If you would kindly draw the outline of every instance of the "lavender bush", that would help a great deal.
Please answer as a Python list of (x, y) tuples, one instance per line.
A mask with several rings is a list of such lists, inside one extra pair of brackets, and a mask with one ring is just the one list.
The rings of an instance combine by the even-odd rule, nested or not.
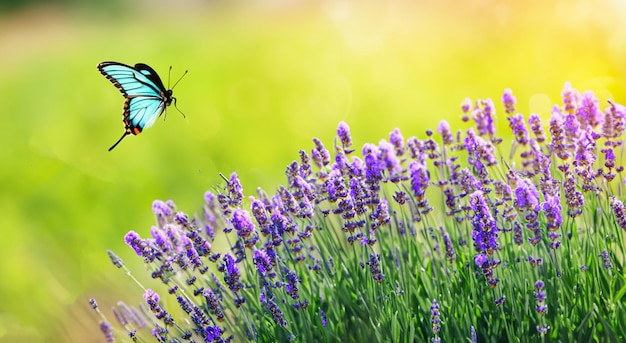
[[(143, 301), (132, 307), (120, 302), (112, 310), (119, 325), (114, 328), (92, 298), (91, 304), (101, 317), (100, 327), (107, 342), (127, 339), (165, 342), (294, 341), (298, 342), (539, 341), (626, 341), (624, 253), (626, 214), (622, 200), (622, 137), (626, 123), (626, 108), (610, 101), (604, 110), (591, 92), (580, 93), (566, 83), (562, 105), (554, 105), (549, 121), (544, 124), (536, 113), (526, 117), (515, 110), (515, 98), (509, 89), (501, 96), (513, 139), (509, 154), (501, 155), (502, 142), (495, 130), (495, 107), (491, 99), (463, 102), (464, 120), (474, 126), (454, 133), (446, 121), (419, 138), (412, 136), (405, 139), (397, 128), (377, 144), (365, 144), (357, 154), (347, 123), (339, 123), (332, 153), (316, 138), (311, 152), (300, 150), (298, 159), (286, 168), (287, 183), (271, 195), (259, 189), (246, 199), (237, 175), (233, 172), (222, 191), (205, 193), (202, 214), (193, 217), (177, 210), (173, 202), (154, 201), (152, 209), (157, 219), (147, 238), (131, 230), (124, 239), (143, 260), (156, 283), (144, 288)], [(132, 276), (119, 257), (109, 251), (112, 262)]]

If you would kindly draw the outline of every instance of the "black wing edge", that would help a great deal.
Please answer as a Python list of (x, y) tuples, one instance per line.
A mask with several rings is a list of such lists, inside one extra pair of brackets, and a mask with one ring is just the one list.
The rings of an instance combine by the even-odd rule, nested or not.
[(128, 95), (119, 82), (108, 74), (103, 68), (107, 66), (116, 65), (117, 65), (125, 67), (132, 69), (136, 69), (132, 67), (122, 63), (110, 61), (105, 61), (105, 62), (98, 63), (97, 68), (102, 75), (106, 78), (122, 93), (124, 97), (128, 97)]

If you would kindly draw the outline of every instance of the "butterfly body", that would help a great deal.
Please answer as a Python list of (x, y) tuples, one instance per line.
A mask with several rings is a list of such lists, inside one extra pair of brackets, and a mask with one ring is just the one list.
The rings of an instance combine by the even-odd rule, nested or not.
[(129, 134), (137, 135), (147, 128), (151, 127), (158, 118), (172, 102), (176, 103), (176, 99), (173, 95), (173, 90), (165, 88), (158, 74), (148, 65), (141, 63), (137, 64), (133, 67), (117, 62), (101, 62), (97, 67), (102, 74), (119, 89), (125, 99), (123, 110), (123, 118), (125, 130), (122, 136), (109, 150), (110, 151), (122, 141)]

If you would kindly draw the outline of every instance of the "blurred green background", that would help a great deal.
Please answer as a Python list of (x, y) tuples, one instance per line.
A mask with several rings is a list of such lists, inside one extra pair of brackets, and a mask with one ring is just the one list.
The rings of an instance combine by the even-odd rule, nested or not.
[[(103, 342), (95, 317), (86, 301), (95, 295), (106, 312), (119, 298), (133, 304), (140, 301), (141, 290), (107, 261), (106, 248), (114, 249), (133, 268), (141, 270), (141, 263), (123, 243), (123, 234), (132, 229), (145, 236), (154, 221), (150, 208), (153, 199), (174, 199), (179, 209), (192, 214), (200, 209), (204, 192), (222, 181), (217, 173), (238, 172), (248, 196), (259, 186), (272, 191), (283, 179), (286, 164), (297, 158), (298, 149), (311, 149), (311, 137), (319, 137), (331, 148), (338, 121), (349, 122), (357, 146), (385, 138), (397, 126), (406, 136), (422, 134), (443, 119), (458, 123), (462, 99), (492, 97), (499, 107), (499, 128), (507, 128), (499, 98), (506, 87), (512, 88), (522, 112), (549, 116), (550, 102), (557, 102), (565, 80), (581, 91), (591, 89), (601, 98), (626, 102), (626, 7), (621, 0), (441, 1), (301, 1), (277, 0), (232, 2), (206, 1), (3, 1), (0, 7), (0, 149), (1, 165), (0, 342)], [(173, 108), (141, 135), (127, 137), (113, 152), (106, 151), (122, 134), (122, 95), (95, 69), (98, 62), (149, 63), (167, 83), (168, 67), (173, 66), (171, 78), (176, 80), (187, 68), (189, 72), (173, 91), (184, 117)]]

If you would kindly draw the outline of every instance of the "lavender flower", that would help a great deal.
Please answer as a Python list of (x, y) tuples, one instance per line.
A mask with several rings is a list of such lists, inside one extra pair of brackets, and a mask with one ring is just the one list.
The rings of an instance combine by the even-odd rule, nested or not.
[(431, 315), (431, 320), (433, 333), (436, 337), (439, 332), (441, 323), (440, 317), (439, 306), (435, 299), (434, 301), (433, 299), (432, 306), (430, 307)]
[(404, 155), (404, 140), (403, 136), (398, 128), (395, 128), (389, 135), (389, 141), (393, 146), (395, 150), (395, 154), (398, 158)]
[(604, 145), (611, 147), (616, 147), (622, 145), (621, 140), (615, 140), (623, 135), (626, 125), (626, 108), (622, 106), (609, 101), (610, 107), (605, 112), (603, 119), (601, 132), (602, 132), (603, 137), (608, 138)]
[(456, 253), (453, 245), (450, 238), (449, 234), (445, 231), (443, 227), (441, 227), (446, 254), (447, 262), (451, 264), (456, 260)]
[(224, 263), (223, 267), (221, 271), (225, 271), (226, 273), (224, 277), (224, 280), (230, 289), (235, 292), (239, 291), (243, 287), (239, 280), (240, 278), (239, 268), (237, 266), (233, 257), (229, 254), (225, 254), (223, 258)]
[(258, 270), (262, 275), (266, 275), (271, 270), (273, 266), (266, 252), (262, 250), (255, 250), (253, 260)]
[(553, 107), (552, 114), (550, 121), (550, 126), (549, 130), (551, 134), (551, 149), (555, 152), (556, 156), (563, 160), (567, 160), (571, 155), (568, 146), (565, 141), (566, 137), (565, 136), (563, 118), (560, 112), (560, 110), (557, 106)]
[(508, 118), (511, 129), (516, 139), (516, 142), (522, 145), (528, 144), (529, 136), (528, 132), (524, 123), (524, 119), (522, 114), (517, 114)]
[(112, 327), (109, 323), (105, 321), (101, 321), (99, 326), (101, 331), (105, 336), (105, 341), (111, 343), (115, 341), (113, 334), (113, 330)]
[(574, 113), (578, 106), (580, 95), (578, 91), (572, 88), (570, 83), (567, 81), (564, 85), (564, 88), (561, 94), (563, 99), (564, 107), (564, 111), (567, 113)]
[(143, 298), (156, 318), (162, 320), (165, 325), (171, 325), (174, 323), (173, 319), (169, 313), (163, 308), (158, 304), (160, 299), (159, 295), (150, 289), (147, 289), (144, 294)]
[(474, 241), (474, 246), (477, 252), (484, 252), (491, 254), (498, 249), (498, 245), (497, 241), (498, 235), (498, 229), (489, 209), (482, 192), (476, 191), (471, 196), (470, 204), (473, 212), (472, 223), (473, 226), (472, 237)]
[[(538, 280), (535, 284), (536, 291), (533, 292), (534, 297), (536, 302), (535, 310), (542, 318), (546, 314), (547, 310), (547, 305), (545, 304), (546, 298), (546, 294), (544, 290), (543, 291), (544, 286), (544, 282), (542, 280)], [(541, 335), (545, 334), (549, 330), (549, 326), (541, 325), (537, 325), (537, 330)]]
[(388, 224), (391, 219), (389, 213), (388, 205), (387, 201), (383, 199), (378, 203), (374, 212), (370, 216), (372, 223), (372, 231), (383, 225)]
[(623, 205), (622, 201), (621, 201), (615, 197), (611, 197), (611, 208), (615, 216), (618, 226), (623, 229), (626, 230), (626, 212)]
[(378, 158), (382, 167), (387, 170), (388, 175), (390, 180), (394, 182), (400, 181), (400, 174), (402, 170), (400, 166), (400, 162), (397, 157), (395, 147), (390, 143), (384, 140), (380, 140), (378, 148)]
[(233, 226), (239, 237), (243, 238), (247, 238), (251, 236), (255, 231), (255, 226), (252, 221), (247, 211), (240, 209), (235, 210), (233, 215), (232, 222)]
[[(317, 138), (310, 155), (302, 149), (285, 170), (286, 183), (271, 194), (257, 188), (255, 196), (244, 199), (243, 188), (235, 172), (226, 181), (226, 189), (204, 193), (204, 202), (197, 216), (176, 210), (173, 201), (155, 201), (152, 208), (157, 221), (147, 239), (130, 230), (124, 240), (143, 260), (151, 276), (165, 285), (163, 298), (147, 287), (139, 310), (119, 302), (112, 312), (128, 337), (140, 339), (143, 325), (159, 341), (289, 341), (397, 339), (412, 341), (450, 341), (451, 333), (470, 332), (472, 342), (483, 336), (503, 341), (549, 331), (545, 284), (562, 288), (562, 281), (600, 274), (598, 268), (615, 269), (620, 255), (612, 250), (626, 226), (626, 214), (621, 198), (622, 185), (610, 184), (623, 170), (620, 153), (625, 122), (623, 106), (611, 103), (603, 113), (592, 93), (580, 94), (566, 84), (563, 106), (554, 105), (547, 138), (541, 118), (533, 113), (526, 122), (524, 115), (515, 113), (516, 100), (508, 88), (501, 96), (519, 154), (510, 162), (498, 146), (502, 139), (495, 135), (495, 108), (491, 100), (466, 101), (461, 110), (473, 118), (476, 127), (453, 131), (447, 121), (440, 121), (435, 131), (426, 129), (424, 141), (412, 136), (405, 140), (398, 128), (391, 131), (387, 140), (364, 144), (361, 150), (353, 150), (350, 128), (344, 121), (338, 124), (332, 155)], [(439, 304), (434, 299), (430, 308), (432, 335), (422, 330), (396, 330), (409, 327), (430, 313), (418, 300), (424, 295), (451, 304), (464, 299), (463, 290), (481, 295), (481, 313), (491, 323), (476, 330), (461, 313), (442, 330)], [(533, 273), (543, 277), (533, 285), (534, 306), (525, 307), (503, 296), (521, 288)], [(498, 331), (503, 326), (502, 309), (516, 318), (538, 318), (539, 322)], [(572, 325), (578, 325), (585, 302), (559, 304), (571, 315)], [(378, 318), (376, 327), (359, 324), (364, 307), (371, 318)], [(604, 282), (585, 284), (591, 293), (605, 294)], [(388, 316), (390, 303), (398, 309), (415, 309), (400, 316)], [(111, 261), (130, 275), (126, 265), (113, 253), (108, 251)], [(577, 251), (601, 251), (599, 255), (586, 256), (581, 268)], [(614, 224), (605, 215), (602, 205), (610, 203)], [(94, 299), (92, 309), (108, 324)], [(111, 325), (105, 324), (106, 337), (114, 337)], [(412, 287), (415, 283), (429, 286), (416, 293)], [(609, 225), (587, 225), (590, 218)], [(607, 330), (617, 331), (614, 322), (607, 321)], [(454, 292), (444, 292), (451, 283), (457, 285)], [(310, 329), (321, 322), (323, 333)], [(470, 236), (474, 249), (466, 249)], [(340, 315), (348, 320), (335, 322)], [(562, 218), (565, 213), (576, 220)]]
[(604, 264), (604, 268), (607, 269), (611, 269), (613, 266), (611, 262), (609, 254), (607, 250), (605, 249), (604, 249), (601, 254), (603, 258)]
[(266, 298), (263, 302), (263, 300), (260, 302), (265, 303), (265, 304), (268, 310), (272, 315), (274, 322), (279, 325), (285, 328), (288, 324), (284, 317), (282, 310), (279, 307), (271, 298), (269, 299)]
[(516, 98), (513, 95), (511, 89), (507, 88), (506, 88), (502, 96), (502, 101), (505, 107), (505, 112), (510, 115), (514, 113), (515, 111)]
[(585, 91), (580, 99), (580, 104), (575, 114), (579, 121), (582, 125), (582, 129), (586, 130), (591, 128), (595, 128), (601, 122), (603, 114), (599, 107), (598, 101), (593, 92), (591, 91)]
[(324, 310), (320, 309), (320, 314), (322, 326), (324, 326), (324, 328), (327, 324), (327, 318), (325, 313)]
[(342, 148), (346, 154), (348, 154), (352, 152), (350, 149), (352, 145), (352, 139), (350, 133), (350, 129), (348, 125), (344, 122), (343, 121), (339, 123), (337, 130), (337, 134), (340, 140), (342, 147)]
[(451, 145), (453, 142), (453, 137), (448, 122), (444, 120), (441, 120), (438, 125), (437, 128), (437, 133), (441, 134), (443, 144), (446, 145)]
[(540, 118), (537, 114), (533, 113), (529, 116), (528, 121), (528, 123), (534, 135), (537, 142), (541, 144), (541, 143), (545, 142), (546, 138), (545, 132), (542, 126), (541, 127), (541, 122)]
[(378, 282), (382, 282), (385, 277), (380, 268), (380, 255), (372, 254), (370, 254), (370, 257), (366, 264), (368, 265), (374, 281)]
[(225, 316), (222, 310), (222, 306), (220, 305), (220, 301), (214, 292), (210, 289), (205, 289), (202, 294), (205, 298), (207, 305), (211, 314), (215, 316), (218, 322), (222, 322)]
[(155, 200), (152, 204), (152, 209), (157, 218), (165, 218), (170, 216), (173, 215), (173, 210), (167, 203), (160, 200)]
[(476, 106), (473, 111), (473, 118), (475, 122), (478, 133), (481, 136), (489, 135), (491, 138), (495, 133), (494, 118), (495, 112), (494, 105), (491, 99), (487, 99), (478, 101)]
[(566, 171), (564, 175), (565, 179), (563, 187), (565, 191), (565, 197), (568, 208), (568, 215), (573, 218), (574, 218), (582, 214), (582, 209), (584, 204), (584, 200), (583, 195), (577, 188), (577, 184), (574, 176), (571, 171)]
[(243, 205), (243, 188), (240, 182), (237, 174), (233, 172), (227, 185), (229, 204), (231, 207), (235, 207)]
[(313, 138), (313, 141), (316, 147), (312, 151), (312, 157), (316, 165), (320, 168), (327, 166), (330, 162), (330, 155), (328, 150), (324, 146), (322, 142), (317, 138)]
[(412, 161), (409, 165), (411, 185), (411, 188), (415, 197), (417, 201), (421, 201), (424, 198), (427, 187), (429, 186), (430, 176), (428, 169), (422, 164), (416, 161)]
[(113, 264), (114, 265), (119, 268), (122, 268), (124, 265), (123, 261), (112, 251), (108, 249), (107, 248), (107, 253), (110, 259)]

